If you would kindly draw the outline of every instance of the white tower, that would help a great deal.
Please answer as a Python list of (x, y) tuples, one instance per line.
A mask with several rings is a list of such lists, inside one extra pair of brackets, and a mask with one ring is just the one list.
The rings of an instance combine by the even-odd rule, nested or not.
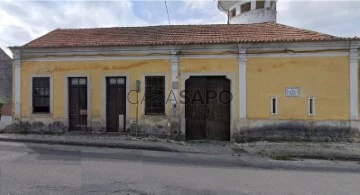
[(277, 15), (276, 6), (276, 0), (239, 0), (235, 1), (223, 0), (218, 0), (218, 9), (228, 14), (228, 23), (233, 24), (249, 24), (256, 23), (271, 22), (276, 23), (276, 13)]

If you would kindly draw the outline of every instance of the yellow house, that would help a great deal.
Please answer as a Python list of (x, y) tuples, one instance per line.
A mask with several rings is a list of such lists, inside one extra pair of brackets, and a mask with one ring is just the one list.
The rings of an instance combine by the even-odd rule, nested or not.
[(360, 39), (342, 38), (274, 23), (258, 23), (260, 24), (197, 25), (104, 28), (84, 29), (57, 29), (22, 46), (10, 48), (14, 54), (13, 77), (13, 92), (14, 122), (27, 122), (31, 125), (49, 130), (61, 129), (67, 131), (118, 132), (138, 130), (142, 133), (167, 136), (171, 135), (189, 139), (204, 139), (227, 140), (236, 139), (243, 136), (253, 139), (275, 136), (291, 137), (295, 134), (308, 138), (315, 137), (336, 137), (341, 139), (359, 131), (359, 77), (358, 72)]

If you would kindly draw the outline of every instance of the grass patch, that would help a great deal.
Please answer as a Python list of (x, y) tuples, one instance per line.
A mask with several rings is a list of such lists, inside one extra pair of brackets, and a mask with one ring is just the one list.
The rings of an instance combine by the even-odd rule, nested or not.
[(269, 157), (272, 158), (274, 160), (290, 161), (295, 161), (295, 159), (289, 156), (283, 155), (273, 155)]
[(262, 156), (266, 156), (267, 154), (267, 152), (266, 151), (262, 149), (262, 150), (256, 152), (257, 155)]

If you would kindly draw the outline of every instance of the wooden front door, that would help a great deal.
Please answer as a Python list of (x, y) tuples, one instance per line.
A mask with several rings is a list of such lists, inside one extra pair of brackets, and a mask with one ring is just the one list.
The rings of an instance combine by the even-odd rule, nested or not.
[(215, 77), (191, 77), (185, 82), (186, 94), (185, 116), (186, 122), (186, 139), (191, 140), (207, 139), (214, 140), (230, 140), (230, 103), (232, 99), (230, 91), (230, 81), (224, 77), (213, 76)]
[(206, 117), (207, 107), (204, 101), (205, 95), (205, 89), (207, 80), (206, 77), (194, 77), (187, 80), (185, 84), (186, 90), (185, 109), (186, 127), (186, 140), (193, 140), (206, 139), (206, 130), (205, 132), (206, 124)]
[(87, 100), (88, 102), (87, 93), (87, 78), (85, 77), (72, 77), (68, 79), (69, 103), (69, 130), (76, 131), (86, 131), (87, 129)]
[(125, 77), (107, 77), (106, 82), (106, 115), (107, 131), (112, 132), (124, 131), (125, 130), (126, 108), (126, 81)]

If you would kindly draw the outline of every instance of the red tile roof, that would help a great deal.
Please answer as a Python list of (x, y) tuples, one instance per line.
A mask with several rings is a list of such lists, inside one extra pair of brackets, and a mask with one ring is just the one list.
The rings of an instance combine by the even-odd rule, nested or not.
[(88, 29), (57, 29), (22, 46), (25, 48), (54, 48), (77, 47), (91, 47), (114, 46), (144, 46), (167, 45), (181, 45), (214, 44), (229, 44), (252, 43), (283, 42), (323, 41), (342, 40), (346, 39), (303, 29), (288, 26), (276, 23), (261, 23), (259, 24), (233, 24), (229, 25), (225, 24), (203, 25), (183, 25), (161, 26), (137, 27), (90, 28)]

